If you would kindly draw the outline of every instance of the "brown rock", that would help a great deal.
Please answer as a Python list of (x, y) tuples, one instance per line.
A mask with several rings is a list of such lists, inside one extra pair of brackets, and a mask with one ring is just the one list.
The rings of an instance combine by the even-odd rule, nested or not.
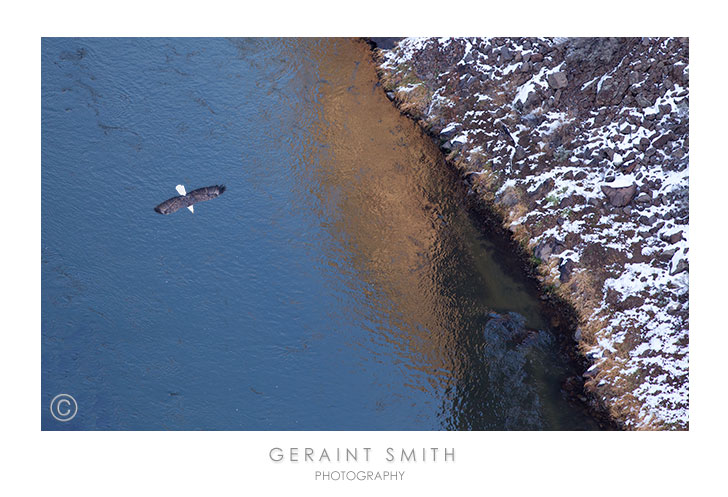
[(553, 239), (545, 240), (541, 242), (535, 247), (534, 252), (535, 257), (543, 261), (547, 261), (549, 257), (553, 254), (561, 252), (564, 248), (564, 245), (558, 241)]
[(682, 231), (677, 231), (668, 235), (663, 235), (662, 237), (663, 241), (664, 241), (670, 244), (674, 244), (683, 239), (683, 235)]
[(514, 159), (516, 162), (521, 160), (525, 158), (527, 155), (527, 153), (523, 147), (519, 146), (517, 146), (515, 150)]
[(629, 204), (635, 196), (637, 191), (637, 186), (634, 182), (632, 185), (624, 187), (612, 187), (605, 185), (601, 185), (601, 190), (606, 196), (611, 206), (618, 207), (623, 207)]
[(548, 178), (541, 183), (530, 195), (534, 198), (539, 199), (543, 197), (554, 188), (555, 184), (553, 178)]
[(504, 45), (501, 49), (500, 52), (501, 58), (503, 62), (510, 62), (514, 57), (512, 53), (508, 48), (508, 47)]
[(562, 88), (566, 88), (568, 84), (568, 80), (565, 72), (560, 71), (548, 75), (547, 80), (550, 87), (557, 90)]
[(567, 283), (571, 278), (575, 264), (572, 260), (566, 260), (562, 259), (560, 264), (559, 269), (560, 274), (559, 279), (562, 283)]
[(637, 95), (636, 95), (635, 99), (637, 104), (641, 107), (643, 108), (650, 107), (652, 104), (651, 100), (643, 94), (641, 93)]
[(559, 208), (562, 209), (585, 203), (585, 197), (581, 195), (572, 195), (562, 199), (559, 205)]
[(512, 207), (518, 204), (519, 200), (519, 197), (514, 188), (510, 188), (505, 191), (501, 198), (499, 200), (500, 204), (508, 208)]
[(688, 260), (682, 259), (676, 263), (674, 267), (672, 267), (670, 271), (670, 275), (674, 275), (685, 271), (689, 269), (689, 265), (687, 261)]
[(669, 142), (677, 138), (672, 131), (668, 131), (670, 132), (664, 134), (657, 138), (652, 142), (653, 147), (659, 149)]

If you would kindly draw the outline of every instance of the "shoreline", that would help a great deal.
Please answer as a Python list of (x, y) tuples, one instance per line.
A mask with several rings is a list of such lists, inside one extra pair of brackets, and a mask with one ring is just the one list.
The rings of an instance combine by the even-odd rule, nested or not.
[[(448, 175), (453, 183), (466, 211), (481, 232), (488, 233), (489, 238), (497, 245), (505, 248), (512, 252), (516, 263), (532, 285), (534, 292), (540, 296), (540, 310), (548, 321), (559, 345), (559, 352), (563, 359), (569, 362), (581, 375), (589, 366), (588, 362), (574, 347), (573, 334), (577, 328), (578, 314), (571, 304), (552, 292), (547, 292), (538, 277), (538, 270), (523, 247), (503, 224), (503, 219), (492, 204), (469, 194), (469, 187), (463, 180), (463, 173), (451, 160), (447, 160), (446, 155), (440, 146), (442, 142), (434, 132), (422, 125), (422, 120), (401, 109), (396, 102), (392, 102), (402, 115), (414, 121), (441, 151)], [(563, 379), (562, 387), (570, 403), (585, 411), (604, 431), (616, 431), (622, 429), (610, 415), (608, 409), (589, 392), (584, 389), (584, 378), (580, 376), (570, 376)], [(372, 56), (375, 66), (379, 64), (376, 53), (377, 45), (369, 39), (364, 39), (372, 49)]]
[(517, 250), (528, 274), (535, 278), (565, 340), (571, 360), (583, 367), (583, 378), (566, 380), (564, 390), (583, 401), (597, 420), (622, 429), (688, 429), (687, 363), (688, 359), (688, 249), (687, 236), (688, 140), (687, 39), (549, 39), (545, 38), (451, 39), (406, 39), (383, 50), (368, 40), (384, 91), (401, 112), (416, 121), (440, 147), (450, 168), (464, 180), (468, 207), (501, 228)]

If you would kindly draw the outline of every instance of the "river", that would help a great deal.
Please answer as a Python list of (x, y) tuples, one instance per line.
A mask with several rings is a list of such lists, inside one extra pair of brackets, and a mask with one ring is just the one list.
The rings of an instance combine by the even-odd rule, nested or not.
[[(560, 390), (565, 377), (579, 373), (561, 354), (532, 282), (526, 279), (509, 247), (485, 231), (462, 204), (462, 191), (432, 141), (384, 97), (366, 43), (345, 39), (153, 39), (43, 39), (42, 44), (41, 427), (45, 430), (334, 430), (597, 429), (596, 422)], [(228, 190), (218, 198), (165, 217), (154, 212), (154, 206), (175, 194), (177, 183), (191, 189), (224, 183)], [(48, 405), (61, 392), (74, 396), (78, 413), (68, 423), (55, 420)]]

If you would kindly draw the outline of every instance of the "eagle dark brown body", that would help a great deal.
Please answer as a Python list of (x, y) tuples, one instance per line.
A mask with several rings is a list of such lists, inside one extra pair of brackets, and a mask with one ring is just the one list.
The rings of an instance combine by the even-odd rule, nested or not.
[[(197, 189), (182, 195), (171, 198), (163, 202), (154, 208), (156, 212), (167, 215), (173, 213), (182, 208), (188, 208), (196, 203), (213, 199), (222, 194), (227, 188), (223, 185), (215, 185)], [(184, 191), (183, 186), (181, 191)]]

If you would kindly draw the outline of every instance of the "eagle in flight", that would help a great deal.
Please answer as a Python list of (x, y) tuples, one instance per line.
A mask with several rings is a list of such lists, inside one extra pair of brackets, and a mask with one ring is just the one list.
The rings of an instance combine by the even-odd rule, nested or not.
[(227, 188), (223, 185), (217, 185), (200, 188), (186, 193), (184, 185), (177, 185), (176, 189), (180, 196), (173, 197), (163, 202), (153, 209), (160, 214), (170, 214), (180, 209), (186, 207), (194, 214), (194, 204), (204, 201), (210, 200), (215, 198), (222, 194)]

